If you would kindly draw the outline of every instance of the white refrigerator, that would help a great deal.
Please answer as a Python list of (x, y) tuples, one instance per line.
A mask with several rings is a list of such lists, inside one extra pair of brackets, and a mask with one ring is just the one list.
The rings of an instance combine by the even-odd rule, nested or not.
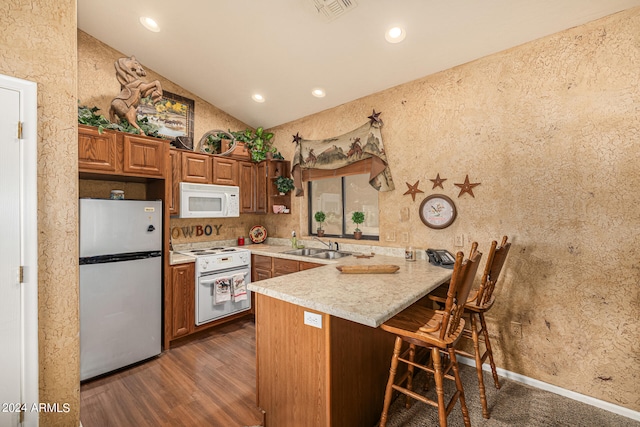
[(80, 366), (81, 381), (154, 357), (161, 352), (162, 240), (162, 201), (150, 201), (89, 199), (79, 199), (80, 233)]

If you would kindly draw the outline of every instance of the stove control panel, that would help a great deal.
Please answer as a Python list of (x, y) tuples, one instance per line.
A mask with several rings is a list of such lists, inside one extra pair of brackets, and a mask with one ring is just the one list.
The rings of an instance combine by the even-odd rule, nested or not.
[(250, 252), (239, 250), (238, 251), (217, 253), (208, 255), (197, 255), (196, 264), (197, 275), (246, 266), (250, 266)]

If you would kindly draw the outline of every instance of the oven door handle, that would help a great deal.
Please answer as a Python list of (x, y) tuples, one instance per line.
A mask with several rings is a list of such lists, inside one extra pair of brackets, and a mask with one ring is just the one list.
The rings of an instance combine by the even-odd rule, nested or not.
[(213, 286), (215, 282), (219, 277), (211, 278), (207, 278), (201, 277), (199, 281), (201, 285), (209, 285)]

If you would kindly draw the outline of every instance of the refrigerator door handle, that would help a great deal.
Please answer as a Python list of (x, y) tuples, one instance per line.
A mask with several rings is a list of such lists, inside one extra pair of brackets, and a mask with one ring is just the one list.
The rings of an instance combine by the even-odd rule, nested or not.
[(117, 262), (130, 261), (159, 257), (163, 255), (161, 251), (148, 251), (146, 252), (139, 252), (116, 254), (92, 256), (90, 257), (83, 257), (79, 259), (79, 264), (81, 265), (100, 264)]

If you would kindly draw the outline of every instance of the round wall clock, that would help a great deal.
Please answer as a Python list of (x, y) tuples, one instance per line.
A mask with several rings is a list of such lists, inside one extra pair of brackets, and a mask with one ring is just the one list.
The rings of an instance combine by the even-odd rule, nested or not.
[(447, 227), (453, 223), (457, 214), (454, 202), (447, 196), (439, 194), (435, 194), (427, 197), (423, 200), (420, 206), (419, 211), (420, 218), (425, 225), (434, 229), (442, 229)]

